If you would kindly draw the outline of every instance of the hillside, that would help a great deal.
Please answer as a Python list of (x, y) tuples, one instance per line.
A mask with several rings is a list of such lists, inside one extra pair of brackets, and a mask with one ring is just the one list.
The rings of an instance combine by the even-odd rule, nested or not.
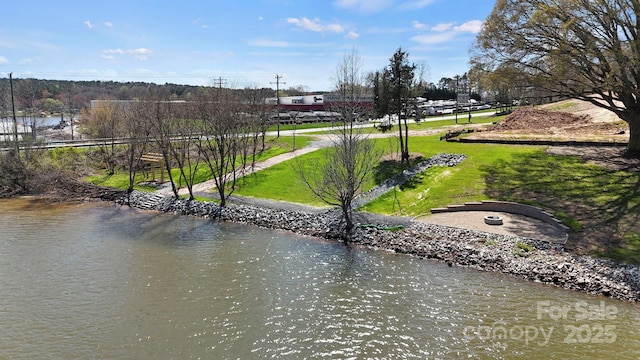
[(574, 140), (579, 141), (610, 142), (623, 143), (627, 141), (628, 135), (628, 125), (611, 112), (584, 101), (572, 99), (536, 107), (522, 107), (517, 109), (511, 114), (494, 126), (472, 135), (468, 138), (485, 139), (553, 140), (562, 141)]

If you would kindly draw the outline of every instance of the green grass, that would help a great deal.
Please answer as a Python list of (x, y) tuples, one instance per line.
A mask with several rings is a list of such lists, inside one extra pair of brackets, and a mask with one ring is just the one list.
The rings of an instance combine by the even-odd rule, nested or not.
[(473, 201), (492, 199), (485, 194), (486, 185), (483, 179), (482, 166), (489, 166), (499, 160), (509, 161), (516, 154), (524, 154), (538, 151), (539, 147), (524, 146), (520, 147), (490, 144), (463, 144), (451, 142), (440, 141), (438, 135), (428, 137), (414, 137), (409, 139), (410, 151), (422, 153), (424, 157), (430, 157), (439, 153), (458, 153), (467, 155), (467, 159), (455, 167), (433, 167), (415, 177), (409, 182), (401, 186), (366, 205), (362, 210), (393, 215), (415, 216), (429, 213), (431, 208)]
[[(414, 131), (429, 130), (454, 126), (464, 127), (465, 125), (482, 124), (490, 124), (499, 121), (506, 116), (492, 116), (474, 117), (471, 124), (467, 123), (467, 118), (462, 115), (461, 114), (457, 124), (455, 123), (455, 119), (437, 120), (439, 116), (424, 118), (420, 123), (416, 123), (412, 118), (408, 122), (408, 127), (410, 131)], [(362, 129), (363, 133), (373, 134), (382, 132), (377, 128), (370, 127)], [(328, 134), (332, 132), (322, 127), (317, 127), (318, 131), (311, 134)], [(395, 133), (398, 131), (397, 124), (386, 132), (390, 133)], [(446, 130), (442, 129), (444, 133)], [(403, 130), (404, 132), (404, 125)]]
[(578, 106), (578, 103), (570, 101), (565, 102), (557, 104), (557, 105), (550, 107), (547, 108), (547, 110), (552, 111), (568, 111), (573, 108)]
[(522, 257), (527, 257), (536, 249), (531, 246), (527, 244), (518, 241), (516, 244), (516, 248), (512, 251), (515, 256)]
[[(247, 196), (300, 203), (316, 206), (322, 206), (327, 205), (313, 194), (300, 179), (294, 167), (294, 160), (280, 163), (256, 173), (251, 174), (240, 180), (235, 194), (243, 196)], [(322, 149), (299, 157), (299, 161), (311, 163), (323, 159), (327, 149)]]
[[(640, 206), (640, 173), (609, 170), (599, 166), (585, 163), (577, 156), (548, 156), (540, 151), (532, 153), (517, 154), (509, 161), (501, 160), (482, 168), (489, 191), (489, 196), (506, 200), (521, 201), (525, 199), (533, 199), (538, 203), (554, 210), (564, 212), (560, 216), (576, 217), (575, 211), (565, 211), (559, 206), (563, 203), (579, 204), (583, 207), (593, 209), (606, 221), (616, 221), (619, 217)], [(536, 194), (535, 199), (530, 195)]]
[(619, 263), (627, 263), (631, 264), (640, 265), (640, 235), (636, 234), (626, 238), (622, 246), (613, 247), (603, 250), (596, 252), (596, 255), (607, 258), (611, 259)]
[[(449, 168), (435, 167), (415, 177), (406, 184), (365, 206), (363, 210), (386, 214), (403, 215), (417, 215), (429, 212), (431, 208), (459, 202), (476, 201), (489, 198), (483, 192), (485, 187), (482, 181), (482, 172), (479, 166), (490, 164), (497, 159), (509, 159), (515, 153), (536, 151), (537, 147), (516, 147), (504, 145), (450, 143), (439, 140), (439, 135), (426, 137), (410, 137), (410, 151), (422, 153), (426, 157), (445, 152), (466, 154), (469, 158), (458, 166)], [(249, 196), (317, 205), (324, 204), (317, 200), (299, 179), (291, 161), (277, 165), (250, 176), (235, 193), (239, 195)], [(370, 181), (364, 185), (364, 192), (412, 165), (401, 164), (391, 161), (384, 161), (377, 166)], [(395, 139), (376, 139), (377, 147), (386, 154), (392, 153)], [(311, 163), (323, 158), (323, 150), (299, 157), (298, 161)], [(422, 160), (417, 158), (414, 163)]]
[(571, 229), (575, 231), (581, 230), (584, 228), (582, 224), (580, 222), (564, 213), (563, 211), (554, 211), (553, 216)]
[[(294, 138), (291, 136), (283, 136), (279, 138), (271, 137), (267, 138), (266, 143), (267, 149), (256, 157), (256, 162), (263, 161), (267, 159), (293, 150), (294, 144)], [(85, 177), (84, 180), (101, 186), (105, 186), (122, 189), (127, 189), (129, 185), (129, 176), (128, 172), (121, 171), (111, 175), (102, 175), (98, 174)], [(194, 183), (198, 183), (212, 179), (211, 173), (206, 164), (200, 163), (196, 171)], [(295, 141), (296, 148), (300, 148), (307, 145), (313, 138), (306, 136), (296, 136)], [(172, 169), (171, 173), (174, 181), (178, 182), (180, 175), (179, 169)], [(152, 187), (136, 185), (135, 189), (142, 191), (155, 191), (156, 189)], [(135, 183), (151, 180), (144, 177), (144, 174), (136, 174)], [(184, 188), (184, 183), (179, 185)], [(167, 175), (164, 180), (167, 180)]]

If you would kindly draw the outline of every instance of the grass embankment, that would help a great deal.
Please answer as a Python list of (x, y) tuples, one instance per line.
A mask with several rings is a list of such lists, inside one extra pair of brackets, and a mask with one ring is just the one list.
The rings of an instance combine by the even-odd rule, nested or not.
[(540, 151), (532, 153), (515, 155), (510, 161), (498, 161), (491, 165), (481, 169), (486, 187), (486, 195), (492, 198), (508, 200), (539, 205), (551, 211), (575, 231), (574, 236), (570, 237), (571, 246), (587, 251), (595, 249), (598, 254), (615, 260), (640, 264), (640, 173), (636, 172), (610, 170), (600, 166), (586, 163), (577, 156), (549, 156)]
[[(256, 162), (260, 162), (275, 156), (292, 151), (294, 147), (298, 149), (307, 146), (312, 139), (311, 137), (299, 136), (294, 137), (290, 136), (283, 136), (279, 138), (271, 137), (266, 139), (266, 150), (256, 156)], [(129, 174), (126, 172), (117, 172), (112, 175), (103, 175), (99, 174), (86, 177), (84, 180), (100, 186), (105, 186), (122, 189), (127, 189), (129, 185)], [(212, 178), (210, 170), (204, 163), (200, 163), (196, 171), (194, 184), (209, 180)], [(138, 183), (150, 180), (151, 179), (145, 178), (145, 174), (140, 173), (136, 175), (136, 183)], [(152, 187), (142, 186), (137, 185), (135, 188), (142, 191), (155, 191), (156, 189)], [(180, 173), (179, 169), (172, 169), (172, 177), (177, 181), (180, 177)], [(179, 186), (184, 187), (184, 183)]]

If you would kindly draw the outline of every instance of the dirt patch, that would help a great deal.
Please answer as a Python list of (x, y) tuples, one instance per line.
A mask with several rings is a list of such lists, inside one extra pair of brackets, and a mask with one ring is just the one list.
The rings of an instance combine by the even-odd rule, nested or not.
[[(481, 131), (466, 137), (470, 139), (494, 139), (498, 140), (539, 139), (563, 141), (582, 141), (615, 142), (625, 143), (628, 139), (628, 124), (621, 120), (611, 112), (584, 101), (574, 100), (567, 101), (546, 105), (542, 107), (522, 107), (517, 109), (511, 114), (494, 126), (487, 127)], [(562, 109), (567, 111), (557, 110)]]
[[(392, 153), (394, 154), (385, 155), (381, 157), (381, 161), (394, 162), (401, 162), (401, 154), (399, 153)], [(412, 163), (417, 160), (423, 158), (424, 154), (414, 152), (410, 152), (409, 155), (409, 163)]]

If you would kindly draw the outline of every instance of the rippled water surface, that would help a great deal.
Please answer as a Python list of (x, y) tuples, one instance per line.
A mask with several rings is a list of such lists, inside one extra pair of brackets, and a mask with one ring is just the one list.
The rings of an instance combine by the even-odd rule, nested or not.
[(640, 358), (640, 310), (637, 305), (520, 281), (511, 277), (457, 268), (404, 256), (349, 247), (337, 243), (239, 225), (119, 208), (109, 204), (51, 205), (30, 199), (0, 200), (0, 359), (35, 359), (280, 358), (508, 358), (519, 356), (534, 358), (631, 359)]

